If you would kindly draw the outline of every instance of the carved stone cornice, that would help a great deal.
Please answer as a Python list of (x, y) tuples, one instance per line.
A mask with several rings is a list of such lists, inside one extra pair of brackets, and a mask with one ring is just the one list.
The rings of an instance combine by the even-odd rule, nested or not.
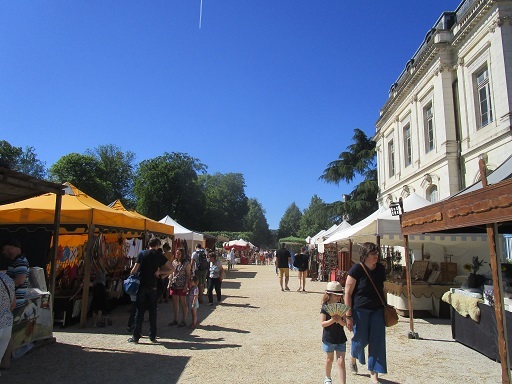
[(464, 17), (457, 21), (457, 23), (460, 27), (459, 31), (455, 37), (454, 35), (453, 45), (455, 46), (462, 42), (462, 41), (470, 32), (475, 25), (481, 20), (485, 13), (485, 12), (489, 10), (494, 2), (493, 0), (479, 0), (481, 1), (476, 1), (472, 8), (467, 12), (465, 13)]
[(435, 70), (434, 73), (435, 76), (437, 76), (446, 69), (448, 68), (448, 66), (441, 64), (439, 64)]
[(502, 26), (503, 25), (507, 23), (510, 25), (512, 25), (512, 16), (498, 16), (495, 20), (494, 19), (489, 27), (489, 31), (492, 33), (494, 33), (496, 29), (497, 28), (501, 28)]

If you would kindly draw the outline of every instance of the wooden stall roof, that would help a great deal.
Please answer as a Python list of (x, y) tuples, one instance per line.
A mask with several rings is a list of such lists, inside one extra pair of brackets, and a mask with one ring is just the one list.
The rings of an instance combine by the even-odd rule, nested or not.
[(461, 193), (442, 201), (410, 212), (405, 212), (402, 216), (402, 234), (407, 235), (420, 233), (457, 231), (464, 227), (464, 232), (485, 232), (485, 224), (498, 223), (498, 229), (500, 233), (512, 233), (512, 178), (507, 177), (503, 180), (489, 186), (477, 188), (471, 187), (470, 191)]
[(485, 224), (498, 223), (498, 229), (500, 233), (512, 233), (512, 177), (498, 183), (457, 195), (440, 202), (406, 213), (402, 214), (402, 233), (405, 235), (434, 232), (439, 232), (464, 229), (464, 232), (485, 232)]
[(23, 200), (46, 193), (51, 193), (60, 194), (62, 190), (62, 185), (46, 181), (15, 171), (6, 168), (0, 167), (0, 204), (7, 204)]

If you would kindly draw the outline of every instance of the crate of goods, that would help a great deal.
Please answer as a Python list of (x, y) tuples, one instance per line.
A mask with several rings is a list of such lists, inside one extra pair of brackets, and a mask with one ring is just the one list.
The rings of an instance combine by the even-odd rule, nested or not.
[(457, 263), (449, 262), (441, 262), (440, 265), (440, 271), (441, 273), (438, 281), (445, 282), (452, 282), (457, 275)]

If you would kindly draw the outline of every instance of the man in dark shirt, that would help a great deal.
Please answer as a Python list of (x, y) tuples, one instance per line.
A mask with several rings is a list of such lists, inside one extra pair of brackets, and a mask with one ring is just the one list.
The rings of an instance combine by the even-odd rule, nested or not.
[(149, 312), (150, 329), (149, 334), (150, 341), (156, 343), (157, 319), (157, 302), (158, 298), (157, 285), (157, 280), (161, 275), (169, 274), (174, 268), (165, 256), (157, 250), (161, 243), (160, 239), (156, 238), (152, 238), (148, 243), (149, 249), (139, 254), (137, 261), (134, 265), (131, 272), (132, 275), (139, 272), (140, 280), (140, 285), (137, 293), (136, 304), (135, 326), (132, 337), (127, 341), (137, 343), (141, 337), (142, 324), (146, 308)]
[[(281, 248), (277, 251), (276, 256), (276, 264), (278, 268), (279, 272), (279, 280), (282, 291), (286, 290), (288, 291), (290, 290), (288, 286), (289, 278), (289, 267), (291, 263), (291, 256), (290, 252), (286, 248), (286, 244), (281, 242)], [(284, 276), (285, 285), (283, 289), (283, 277)]]

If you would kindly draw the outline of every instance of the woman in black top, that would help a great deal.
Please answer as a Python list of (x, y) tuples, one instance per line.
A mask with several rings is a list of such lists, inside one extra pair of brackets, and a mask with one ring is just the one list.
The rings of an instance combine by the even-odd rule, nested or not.
[(368, 345), (368, 367), (370, 371), (371, 383), (378, 383), (378, 373), (387, 373), (385, 327), (382, 303), (366, 272), (370, 275), (381, 296), (384, 297), (383, 288), (386, 277), (385, 268), (379, 261), (380, 250), (374, 243), (367, 242), (362, 245), (360, 251), (360, 263), (355, 265), (349, 270), (345, 288), (345, 304), (352, 308), (347, 315), (347, 328), (353, 332), (351, 347), (351, 361), (350, 368), (353, 373), (357, 373), (356, 358), (361, 364), (365, 364), (365, 349)]

